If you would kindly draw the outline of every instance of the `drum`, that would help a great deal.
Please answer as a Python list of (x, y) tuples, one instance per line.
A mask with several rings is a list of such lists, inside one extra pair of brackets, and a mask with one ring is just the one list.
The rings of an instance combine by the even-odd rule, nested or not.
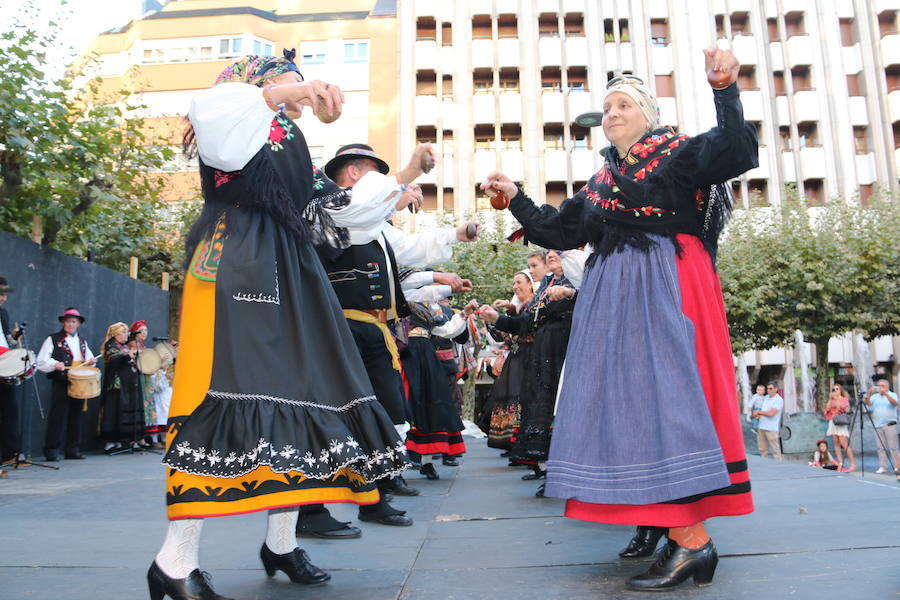
[(71, 367), (68, 371), (68, 396), (72, 398), (85, 399), (91, 399), (99, 396), (101, 392), (101, 373), (99, 369), (88, 366)]
[(162, 365), (162, 359), (159, 353), (152, 348), (146, 348), (139, 353), (137, 360), (138, 369), (145, 375), (151, 375), (160, 369)]
[(17, 348), (6, 351), (0, 357), (0, 382), (8, 384), (16, 384), (29, 378), (33, 375), (36, 369), (35, 356), (32, 351), (22, 348)]
[(161, 362), (161, 368), (166, 369), (173, 364), (175, 357), (175, 349), (168, 343), (163, 342), (156, 345), (153, 349), (160, 356)]

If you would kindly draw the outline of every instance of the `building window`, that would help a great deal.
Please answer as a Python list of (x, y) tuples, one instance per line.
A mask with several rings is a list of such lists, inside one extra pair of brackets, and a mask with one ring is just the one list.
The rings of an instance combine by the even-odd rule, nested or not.
[(847, 86), (848, 90), (848, 96), (861, 96), (860, 87), (860, 76), (857, 74), (846, 75)]
[(541, 77), (541, 85), (543, 93), (554, 92), (561, 92), (561, 71), (557, 68), (551, 68), (542, 68)]
[(499, 70), (499, 86), (502, 92), (519, 92), (520, 88), (519, 71), (514, 68), (504, 68)]
[(775, 42), (780, 41), (780, 37), (778, 29), (777, 19), (773, 18), (768, 18), (766, 22), (767, 26), (768, 42)]
[(564, 150), (563, 133), (563, 129), (562, 125), (547, 125), (545, 124), (543, 133), (544, 147), (545, 150)]
[(798, 130), (799, 144), (800, 148), (819, 147), (821, 146), (818, 136), (818, 128), (816, 123), (812, 122), (798, 124)]
[(651, 42), (654, 46), (661, 47), (666, 47), (669, 43), (669, 28), (667, 20), (663, 19), (651, 19)]
[(572, 67), (567, 72), (567, 83), (569, 92), (581, 92), (588, 91), (587, 76), (587, 70), (583, 67)]
[(507, 38), (514, 38), (518, 37), (517, 24), (517, 16), (510, 14), (499, 15), (497, 24), (498, 28), (498, 36), (500, 39)]
[(584, 19), (582, 13), (568, 13), (564, 19), (564, 29), (566, 37), (585, 37)]
[(868, 137), (868, 128), (863, 126), (854, 126), (853, 129), (856, 154), (866, 154), (869, 152)]
[(842, 46), (853, 46), (856, 42), (856, 33), (854, 30), (854, 23), (852, 18), (841, 18), (839, 21), (840, 32), (841, 36)]
[(430, 17), (422, 17), (417, 20), (416, 35), (416, 41), (436, 41), (436, 24), (434, 19)]
[(436, 128), (433, 126), (420, 126), (416, 128), (416, 141), (419, 143), (436, 143), (437, 139), (436, 134)]
[(548, 37), (559, 37), (559, 30), (558, 21), (556, 15), (550, 14), (543, 14), (539, 16), (538, 23), (538, 31), (539, 37), (545, 38)]
[(448, 155), (452, 155), (454, 150), (454, 139), (452, 130), (443, 130), (442, 135), (442, 154), (446, 156)]
[(473, 73), (473, 87), (475, 93), (491, 93), (493, 89), (493, 72), (489, 69), (476, 69)]
[(630, 42), (629, 27), (629, 19), (619, 19), (619, 40), (622, 42)]
[(253, 54), (260, 55), (262, 54), (262, 44), (263, 43), (258, 40), (254, 40), (253, 43)]
[(716, 14), (714, 20), (715, 21), (716, 37), (719, 39), (727, 38), (727, 33), (725, 27), (724, 15), (720, 14)]
[(224, 38), (219, 40), (219, 54), (221, 58), (233, 57), (239, 55), (242, 50), (242, 39), (238, 37), (239, 38)]
[(452, 25), (449, 23), (443, 23), (441, 26), (441, 46), (452, 46)]
[(473, 18), (472, 25), (472, 39), (492, 39), (492, 28), (490, 15), (477, 15)]
[(812, 206), (819, 206), (824, 204), (824, 183), (822, 179), (808, 179), (803, 182), (804, 187), (804, 191), (808, 204)]
[(433, 71), (427, 70), (417, 71), (416, 82), (416, 96), (435, 96), (437, 92), (437, 86), (436, 73)]
[(570, 129), (571, 141), (573, 150), (589, 150), (591, 145), (590, 140), (590, 129), (573, 124)]
[(344, 63), (363, 63), (368, 62), (368, 42), (344, 42)]
[(453, 80), (452, 75), (443, 75), (442, 80), (442, 86), (441, 95), (443, 100), (453, 100)]
[(786, 36), (789, 38), (795, 35), (805, 35), (806, 33), (804, 16), (802, 12), (791, 12), (786, 14), (784, 18), (785, 22)]
[(898, 32), (897, 23), (897, 19), (898, 11), (894, 10), (886, 10), (878, 15), (878, 19), (880, 35), (882, 38), (888, 35), (896, 34)]
[(656, 75), (655, 79), (656, 97), (673, 97), (675, 96), (674, 92), (673, 77), (672, 75)]
[(738, 85), (741, 90), (758, 90), (755, 67), (751, 65), (743, 65), (739, 68), (738, 79)]
[(521, 133), (521, 125), (505, 125), (501, 127), (500, 140), (500, 148), (503, 150), (521, 150), (522, 146)]
[(900, 89), (900, 65), (895, 64), (887, 67), (885, 69), (886, 80), (888, 92), (891, 92)]
[(732, 37), (740, 35), (751, 35), (749, 14), (745, 12), (736, 12), (732, 14), (730, 19), (731, 23), (731, 31)]
[(319, 53), (304, 53), (301, 58), (301, 64), (306, 65), (318, 65), (325, 64), (325, 58), (326, 56), (324, 52)]
[(779, 126), (779, 135), (780, 147), (781, 151), (786, 152), (792, 151), (792, 142), (791, 138), (790, 129), (788, 126)]
[(791, 74), (793, 90), (794, 92), (814, 89), (812, 81), (810, 67), (806, 66), (799, 66), (791, 68)]
[(776, 96), (782, 96), (786, 95), (786, 85), (783, 71), (774, 71), (773, 74), (773, 85)]
[(481, 150), (491, 150), (494, 146), (494, 129), (493, 125), (477, 125), (474, 132), (475, 145), (476, 151)]

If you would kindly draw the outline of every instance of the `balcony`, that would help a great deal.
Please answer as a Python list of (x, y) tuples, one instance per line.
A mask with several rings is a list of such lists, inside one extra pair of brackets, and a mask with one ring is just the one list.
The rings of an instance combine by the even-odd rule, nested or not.
[(566, 60), (567, 66), (586, 66), (588, 63), (588, 46), (586, 37), (569, 37), (565, 39), (566, 49)]
[(666, 126), (678, 126), (677, 106), (677, 102), (675, 98), (671, 97), (658, 98), (658, 105), (660, 113), (660, 124)]
[(451, 74), (455, 72), (456, 68), (456, 60), (452, 46), (443, 46), (440, 51), (441, 61), (441, 69), (444, 74)]
[(476, 182), (480, 182), (484, 180), (489, 173), (497, 169), (496, 159), (496, 155), (493, 150), (479, 149), (474, 152), (474, 177)]
[(563, 94), (560, 92), (548, 92), (543, 94), (541, 99), (542, 103), (542, 114), (544, 122), (557, 123), (563, 122), (564, 116)]
[(521, 95), (517, 92), (504, 92), (499, 95), (499, 103), (500, 119), (501, 123), (521, 123), (522, 105)]
[(489, 69), (493, 67), (493, 41), (490, 39), (475, 39), (471, 41), (472, 61), (472, 68), (487, 68)]
[(605, 60), (609, 70), (619, 69), (633, 71), (632, 47), (630, 42), (624, 42), (619, 44), (621, 57), (621, 64), (616, 48), (615, 42), (607, 42), (604, 44), (605, 56)]
[(473, 122), (476, 124), (493, 124), (495, 121), (495, 112), (494, 95), (489, 93), (486, 94), (480, 93), (474, 95), (472, 99), (472, 104)]
[(571, 91), (568, 93), (569, 115), (570, 119), (574, 120), (574, 118), (580, 114), (588, 111), (592, 109), (591, 102), (591, 98), (589, 93), (582, 91)]
[(789, 106), (787, 96), (777, 96), (775, 100), (777, 121), (779, 126), (788, 126), (790, 122)]
[(498, 40), (498, 63), (499, 67), (513, 67), (518, 68), (520, 64), (519, 42), (519, 38), (503, 38)]
[(861, 56), (860, 46), (858, 43), (851, 46), (844, 46), (841, 48), (843, 68), (847, 74), (855, 74), (860, 72), (863, 68)]
[(793, 152), (781, 152), (783, 174), (785, 182), (796, 182), (797, 179)]
[(900, 120), (900, 89), (896, 89), (888, 92), (889, 116), (893, 124)]
[(523, 181), (525, 178), (524, 170), (525, 162), (522, 150), (505, 150), (501, 152), (501, 171), (514, 181)]
[(438, 61), (438, 47), (435, 41), (424, 40), (415, 42), (414, 50), (415, 66), (416, 70), (433, 70)]
[(875, 160), (874, 153), (860, 154), (855, 156), (856, 161), (857, 183), (860, 185), (867, 185), (875, 183), (877, 179), (877, 173), (875, 165)]
[(769, 53), (772, 71), (784, 71), (784, 62), (782, 52), (782, 47), (781, 42), (771, 42), (769, 45)]
[(734, 53), (736, 57), (742, 65), (756, 65), (758, 60), (758, 54), (755, 35), (739, 35), (734, 37), (731, 43)]
[(585, 0), (562, 0), (562, 8), (564, 13), (584, 13), (585, 9)]
[(537, 13), (551, 13), (556, 14), (559, 10), (559, 0), (537, 0)]
[(453, 187), (454, 183), (454, 170), (453, 153), (442, 154), (439, 158), (439, 167), (430, 171), (429, 173), (421, 175), (415, 182), (419, 184), (437, 184), (439, 172), (442, 176), (442, 183), (443, 187)]
[(770, 177), (769, 158), (770, 156), (767, 147), (760, 147), (758, 150), (758, 158), (759, 166), (746, 172), (744, 176), (748, 179), (767, 179)]
[(805, 147), (800, 150), (800, 158), (802, 174), (804, 179), (824, 179), (827, 173), (826, 168), (825, 150), (820, 146), (818, 147)]
[(763, 97), (761, 91), (757, 90), (747, 90), (741, 92), (740, 97), (744, 112), (744, 118), (749, 121), (760, 121), (764, 120), (764, 110)]
[(590, 149), (577, 149), (572, 151), (571, 156), (573, 178), (576, 180), (585, 180), (592, 176), (598, 170), (595, 166), (594, 159), (595, 152)]
[[(458, 123), (458, 114), (459, 108), (456, 103), (449, 99), (445, 99), (442, 103), (441, 125), (443, 130), (451, 130), (456, 128)], [(428, 124), (432, 125), (435, 123), (430, 123)]]
[(892, 65), (900, 64), (900, 34), (891, 34), (881, 38), (882, 59), (885, 67)]
[(849, 97), (849, 112), (852, 126), (868, 126), (869, 122), (867, 111), (867, 106), (865, 97), (859, 96)]
[(417, 17), (438, 17), (438, 10), (439, 3), (435, 2), (414, 2), (415, 16)]
[(541, 66), (556, 66), (561, 65), (561, 42), (560, 38), (546, 37), (539, 38), (539, 60)]
[(545, 182), (560, 181), (565, 182), (567, 179), (567, 163), (566, 165), (567, 155), (565, 150), (548, 150), (544, 151)]
[(497, 0), (497, 14), (517, 14), (519, 9), (518, 3), (519, 4), (518, 0)]
[(794, 120), (799, 123), (813, 121), (818, 121), (820, 117), (818, 91), (814, 90), (799, 90), (794, 93)]
[(672, 45), (667, 46), (655, 46), (651, 48), (654, 73), (660, 75), (667, 75), (673, 73)]
[(757, 364), (761, 366), (768, 365), (783, 365), (788, 363), (786, 355), (785, 349), (781, 348), (774, 348), (757, 352)]
[(807, 35), (793, 35), (786, 40), (788, 66), (792, 68), (799, 65), (807, 66), (813, 64), (813, 54), (811, 36)]
[(415, 125), (429, 125), (433, 126), (437, 121), (437, 100), (436, 96), (416, 96), (414, 105), (415, 121)]

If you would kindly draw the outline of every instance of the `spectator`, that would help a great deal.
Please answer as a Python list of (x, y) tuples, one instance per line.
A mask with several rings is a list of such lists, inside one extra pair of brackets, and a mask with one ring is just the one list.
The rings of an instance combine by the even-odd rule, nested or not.
[[(17, 397), (15, 384), (0, 380), (0, 436), (0, 460), (4, 463), (14, 463), (18, 457), (20, 449), (19, 414)], [(19, 328), (11, 329), (9, 314), (3, 306), (9, 293), (14, 291), (5, 278), (0, 277), (0, 354), (9, 350), (14, 342), (22, 335)]]
[(754, 432), (758, 431), (759, 418), (750, 418), (750, 416), (753, 412), (761, 409), (766, 397), (766, 388), (765, 384), (760, 383), (756, 385), (754, 396), (753, 394), (748, 408), (747, 417), (751, 427)]
[(759, 418), (759, 422), (757, 434), (758, 446), (760, 454), (763, 458), (768, 458), (768, 450), (771, 449), (774, 460), (782, 460), (779, 435), (781, 416), (784, 405), (784, 400), (778, 393), (778, 384), (773, 381), (766, 386), (767, 394), (760, 409), (751, 412), (751, 418)]
[[(846, 392), (840, 384), (834, 384), (823, 415), (829, 424), (825, 435), (832, 437), (839, 467), (842, 472), (850, 472), (856, 470), (856, 465), (852, 450), (849, 445), (849, 421), (847, 417), (849, 410), (849, 398)], [(850, 462), (850, 469), (843, 468), (843, 451), (845, 451)]]
[(900, 474), (900, 443), (896, 428), (898, 399), (897, 395), (889, 390), (889, 382), (885, 379), (879, 379), (876, 387), (871, 388), (867, 393), (864, 401), (870, 408), (871, 415), (876, 431), (877, 448), (880, 466), (875, 472), (881, 474), (887, 472), (887, 453), (890, 449), (896, 474)]
[(810, 466), (832, 470), (838, 470), (838, 462), (834, 460), (828, 449), (827, 441), (823, 440), (819, 440), (817, 443), (817, 449), (814, 453), (812, 462), (809, 463)]

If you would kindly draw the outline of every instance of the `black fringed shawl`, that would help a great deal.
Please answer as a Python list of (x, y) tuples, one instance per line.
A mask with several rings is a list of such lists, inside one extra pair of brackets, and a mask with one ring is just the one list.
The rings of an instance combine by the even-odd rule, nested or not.
[(567, 249), (590, 243), (595, 253), (604, 256), (620, 250), (626, 245), (647, 250), (653, 243), (648, 233), (672, 237), (682, 232), (700, 237), (714, 260), (719, 236), (732, 210), (732, 196), (725, 182), (758, 165), (756, 129), (744, 121), (737, 86), (714, 92), (718, 125), (706, 133), (691, 137), (663, 128), (651, 131), (631, 147), (628, 154), (621, 160), (614, 146), (604, 151), (604, 165), (575, 196), (563, 202), (559, 209), (546, 205), (537, 208), (521, 191), (512, 201), (510, 208), (523, 227), (526, 239), (545, 247)]
[(336, 255), (350, 245), (348, 230), (336, 226), (326, 210), (344, 207), (350, 202), (351, 190), (341, 188), (313, 165), (302, 132), (281, 112), (274, 116), (267, 142), (241, 171), (225, 172), (209, 167), (200, 160), (201, 188), (205, 203), (200, 216), (190, 229), (186, 241), (186, 260), (190, 261), (199, 242), (211, 236), (222, 216), (228, 227), (227, 210), (234, 208), (267, 212), (299, 241), (312, 243), (319, 252), (327, 256)]

